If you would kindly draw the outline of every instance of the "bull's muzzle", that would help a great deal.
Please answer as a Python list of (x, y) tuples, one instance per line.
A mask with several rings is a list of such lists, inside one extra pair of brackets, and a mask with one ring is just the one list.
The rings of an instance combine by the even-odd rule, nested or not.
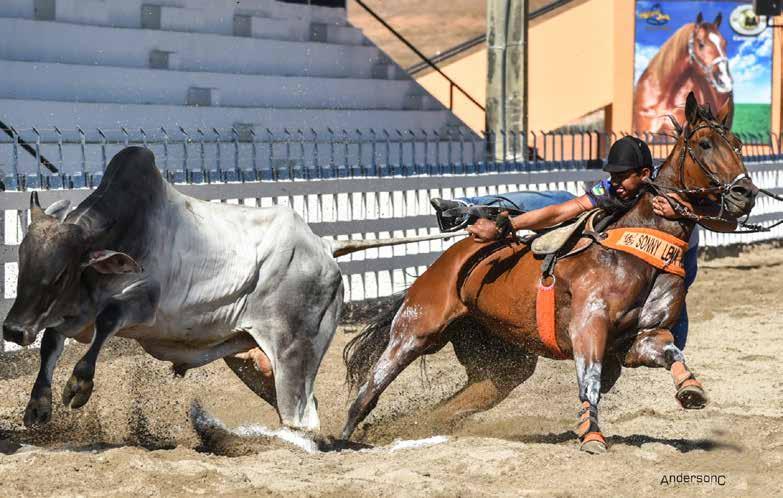
[(3, 336), (4, 340), (12, 342), (21, 346), (27, 346), (33, 343), (36, 339), (37, 335), (37, 331), (25, 327), (13, 322), (6, 320), (3, 325)]

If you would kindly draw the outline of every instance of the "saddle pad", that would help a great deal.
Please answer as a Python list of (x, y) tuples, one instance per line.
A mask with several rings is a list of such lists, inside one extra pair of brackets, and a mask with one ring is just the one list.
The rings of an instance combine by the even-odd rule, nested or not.
[(575, 220), (538, 236), (531, 244), (531, 249), (534, 254), (541, 255), (545, 255), (554, 253), (561, 249), (577, 230), (581, 229), (588, 218), (597, 211), (597, 208), (581, 213)]
[(628, 227), (606, 230), (606, 237), (600, 240), (601, 245), (631, 254), (641, 259), (655, 267), (681, 277), (685, 277), (685, 270), (683, 262), (683, 256), (688, 247), (688, 243), (669, 234), (655, 229), (645, 228), (632, 228)]

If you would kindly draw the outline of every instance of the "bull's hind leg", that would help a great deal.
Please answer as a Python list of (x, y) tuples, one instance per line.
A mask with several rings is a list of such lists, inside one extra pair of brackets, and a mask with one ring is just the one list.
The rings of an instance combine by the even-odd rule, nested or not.
[(676, 398), (684, 409), (702, 409), (708, 402), (706, 394), (701, 384), (686, 366), (684, 354), (674, 344), (674, 339), (670, 331), (666, 329), (656, 329), (649, 331), (643, 332), (638, 335), (625, 357), (625, 367), (632, 367), (644, 366), (651, 367), (661, 367), (671, 370), (676, 390)]
[(511, 391), (526, 380), (534, 373), (538, 356), (490, 334), (474, 320), (467, 319), (449, 328), (449, 336), (458, 360), (465, 367), (468, 378), (465, 386), (438, 406), (433, 413), (433, 417), (437, 422), (453, 424), (473, 414), (491, 409), (505, 399)]
[(314, 393), (315, 378), (323, 358), (334, 335), (342, 304), (342, 283), (339, 274), (335, 274), (334, 285), (323, 289), (323, 293), (318, 296), (312, 288), (309, 297), (312, 301), (310, 310), (304, 310), (291, 306), (289, 302), (285, 306), (281, 305), (277, 308), (285, 313), (285, 318), (279, 318), (273, 327), (271, 348), (261, 347), (269, 354), (272, 365), (276, 406), (281, 422), (289, 427), (310, 432), (320, 431), (320, 422), (317, 410), (317, 400)]
[[(386, 348), (371, 368), (364, 384), (359, 390), (357, 398), (351, 405), (341, 437), (347, 441), (358, 425), (376, 405), (381, 394), (408, 365), (427, 351), (442, 346), (445, 341), (443, 332), (458, 312), (459, 306), (449, 306), (447, 296), (434, 300), (431, 295), (418, 297), (415, 283), (402, 305), (397, 312), (390, 326)], [(376, 334), (379, 339), (385, 341), (383, 334)], [(349, 377), (353, 361), (349, 360)], [(369, 341), (375, 339), (368, 336)]]

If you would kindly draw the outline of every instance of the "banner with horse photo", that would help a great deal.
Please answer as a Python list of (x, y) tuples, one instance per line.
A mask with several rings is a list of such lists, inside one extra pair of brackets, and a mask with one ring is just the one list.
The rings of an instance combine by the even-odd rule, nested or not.
[(639, 131), (666, 132), (674, 129), (668, 115), (683, 123), (685, 98), (690, 91), (694, 91), (698, 101), (709, 105), (715, 114), (724, 106), (729, 106), (729, 123), (735, 133), (750, 134), (767, 134), (770, 129), (773, 36), (764, 16), (755, 16), (751, 2), (674, 0), (666, 1), (640, 1), (636, 1), (635, 49), (635, 79), (633, 109), (633, 129)]

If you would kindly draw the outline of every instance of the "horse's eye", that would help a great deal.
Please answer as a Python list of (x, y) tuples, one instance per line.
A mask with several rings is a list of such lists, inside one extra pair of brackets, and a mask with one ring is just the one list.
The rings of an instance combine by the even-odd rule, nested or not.
[(712, 146), (709, 140), (705, 138), (704, 138), (700, 140), (698, 144), (701, 149), (705, 150), (709, 150)]
[(704, 49), (705, 45), (703, 42), (699, 41), (698, 44), (698, 45), (700, 49)]

